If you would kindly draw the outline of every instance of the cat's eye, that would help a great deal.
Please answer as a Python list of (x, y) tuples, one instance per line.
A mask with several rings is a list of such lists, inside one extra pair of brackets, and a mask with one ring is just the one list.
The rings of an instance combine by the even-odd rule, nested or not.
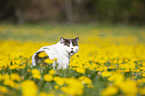
[(70, 47), (70, 45), (66, 45), (69, 47)]
[(77, 44), (73, 44), (74, 47), (78, 45)]

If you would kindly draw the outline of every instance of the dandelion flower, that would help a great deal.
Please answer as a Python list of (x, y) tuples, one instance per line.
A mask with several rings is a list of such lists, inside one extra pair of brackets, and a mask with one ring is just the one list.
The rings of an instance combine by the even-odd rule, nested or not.
[(44, 80), (47, 81), (52, 81), (53, 80), (53, 76), (49, 74), (45, 74), (44, 76)]

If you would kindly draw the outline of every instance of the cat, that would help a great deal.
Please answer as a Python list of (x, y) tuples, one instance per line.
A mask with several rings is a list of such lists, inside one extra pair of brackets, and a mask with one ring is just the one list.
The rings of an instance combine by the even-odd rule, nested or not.
[(38, 54), (41, 52), (45, 52), (48, 56), (48, 58), (54, 60), (56, 57), (57, 59), (55, 63), (54, 61), (52, 65), (54, 70), (55, 70), (56, 63), (58, 64), (58, 69), (66, 69), (68, 66), (70, 61), (70, 57), (76, 53), (78, 52), (79, 48), (78, 43), (79, 37), (77, 37), (74, 39), (65, 39), (62, 37), (61, 37), (59, 42), (53, 45), (49, 46), (45, 46), (41, 48), (35, 53), (34, 54), (32, 57), (32, 62), (33, 66), (36, 66), (37, 62), (36, 63), (38, 56)]

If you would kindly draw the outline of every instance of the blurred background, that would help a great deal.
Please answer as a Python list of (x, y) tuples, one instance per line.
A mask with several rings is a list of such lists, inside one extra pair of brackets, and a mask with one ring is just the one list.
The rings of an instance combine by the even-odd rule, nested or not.
[(40, 22), (51, 23), (104, 23), (123, 24), (127, 24), (144, 25), (145, 23), (145, 0), (0, 0), (0, 22), (7, 22), (19, 24), (28, 23), (36, 23)]

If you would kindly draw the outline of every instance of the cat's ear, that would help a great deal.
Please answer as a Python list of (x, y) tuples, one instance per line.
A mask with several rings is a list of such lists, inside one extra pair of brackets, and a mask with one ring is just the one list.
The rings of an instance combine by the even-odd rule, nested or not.
[(79, 38), (80, 37), (76, 37), (75, 39), (78, 43)]
[(62, 37), (60, 39), (61, 44), (62, 43), (66, 40)]

